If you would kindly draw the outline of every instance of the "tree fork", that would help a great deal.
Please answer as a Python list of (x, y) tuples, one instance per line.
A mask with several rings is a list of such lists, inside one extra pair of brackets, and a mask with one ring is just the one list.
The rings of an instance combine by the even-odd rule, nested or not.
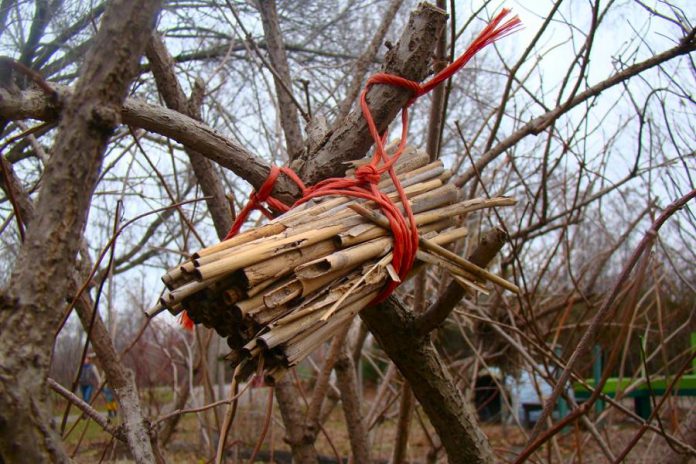
[[(429, 335), (417, 322), (431, 312), (432, 307), (419, 318), (395, 297), (390, 297), (385, 302), (362, 311), (361, 316), (382, 347), (401, 372), (435, 428), (446, 450), (450, 463), (492, 463), (494, 459), (487, 437), (483, 433), (477, 423), (475, 412), (460, 392), (437, 353)], [(487, 234), (469, 259), (482, 268), (488, 264), (503, 245), (504, 234), (495, 228)], [(459, 292), (449, 289), (447, 303), (435, 311), (436, 317), (427, 320), (442, 322), (464, 295), (464, 291)], [(451, 286), (460, 286), (453, 282)]]

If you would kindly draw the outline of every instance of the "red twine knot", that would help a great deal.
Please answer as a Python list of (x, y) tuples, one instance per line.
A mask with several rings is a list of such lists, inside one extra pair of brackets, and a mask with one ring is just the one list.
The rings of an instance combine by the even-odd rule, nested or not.
[(370, 164), (366, 164), (358, 167), (355, 171), (355, 179), (362, 183), (374, 184), (378, 184), (381, 178), (381, 174), (378, 169), (374, 165)]

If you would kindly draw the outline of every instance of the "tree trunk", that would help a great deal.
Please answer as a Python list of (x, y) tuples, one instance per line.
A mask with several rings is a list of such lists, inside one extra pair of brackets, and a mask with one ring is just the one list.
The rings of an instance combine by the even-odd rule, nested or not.
[[(3, 334), (0, 345), (0, 455), (7, 462), (69, 462), (59, 436), (49, 425), (52, 413), (48, 405), (46, 379), (56, 326), (61, 319), (70, 273), (65, 271), (74, 268), (82, 234), (107, 141), (120, 120), (120, 110), (159, 9), (159, 1), (114, 0), (109, 6), (82, 70), (72, 98), (66, 103), (55, 139), (53, 155), (46, 166), (32, 226), (28, 231), (7, 289), (0, 302), (0, 324)], [(103, 50), (111, 50), (108, 56), (103, 55)]]
[[(392, 296), (381, 304), (365, 309), (361, 316), (384, 350), (399, 369), (434, 426), (447, 453), (450, 463), (493, 463), (493, 454), (488, 440), (477, 423), (475, 411), (460, 392), (437, 353), (430, 336), (430, 330), (424, 331), (420, 322), (427, 317), (431, 330), (444, 319), (466, 293), (457, 283), (451, 283), (459, 289), (449, 291), (451, 298), (442, 305), (435, 304), (420, 316), (409, 310)], [(469, 259), (484, 268), (504, 244), (505, 234), (495, 228), (485, 235)]]

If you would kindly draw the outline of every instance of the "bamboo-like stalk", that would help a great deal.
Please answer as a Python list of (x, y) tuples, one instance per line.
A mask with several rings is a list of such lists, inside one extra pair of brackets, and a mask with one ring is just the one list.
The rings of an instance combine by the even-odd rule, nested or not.
[(182, 312), (185, 308), (184, 307), (181, 303), (176, 303), (178, 304), (172, 305), (169, 309), (170, 313), (175, 316)]
[(298, 297), (308, 295), (323, 287), (337, 279), (345, 276), (356, 267), (354, 266), (350, 268), (346, 268), (325, 274), (316, 278), (307, 279), (297, 278), (287, 281), (283, 286), (266, 293), (264, 296), (264, 302), (267, 307), (273, 307), (287, 303)]
[[(423, 151), (411, 146), (406, 146), (404, 150), (394, 166), (394, 171), (398, 174), (411, 171), (420, 167), (426, 164), (430, 161), (429, 155)], [(353, 167), (345, 171), (345, 177), (353, 177), (355, 174), (356, 168), (369, 164), (372, 160), (372, 155), (359, 160), (351, 161)], [(387, 153), (393, 152), (397, 148), (395, 145), (393, 150), (386, 150)], [(389, 176), (386, 172), (384, 175)]]
[(170, 291), (165, 292), (160, 299), (163, 305), (169, 307), (174, 304), (182, 302), (186, 298), (207, 288), (215, 282), (220, 280), (225, 276), (221, 276), (214, 279), (210, 279), (202, 281), (191, 281)]
[(183, 262), (180, 265), (178, 269), (180, 273), (188, 279), (192, 276), (195, 270), (195, 267), (192, 260), (191, 260)]
[[(442, 161), (438, 160), (414, 171), (409, 172), (399, 177), (402, 187), (406, 188), (419, 183), (430, 181), (434, 179), (438, 179), (443, 181), (443, 183), (447, 180), (442, 177), (449, 171), (444, 168)], [(385, 193), (391, 193), (397, 190), (395, 186), (389, 178), (388, 180), (380, 182), (377, 187)]]
[(294, 299), (302, 295), (303, 285), (297, 278), (292, 278), (280, 287), (273, 290), (262, 295), (260, 295), (264, 304), (267, 308), (271, 308), (285, 304)]
[(299, 266), (295, 269), (295, 273), (299, 278), (306, 279), (313, 279), (318, 278), (328, 273), (338, 271), (346, 268), (351, 267), (387, 253), (391, 246), (393, 239), (389, 237), (378, 238), (346, 249), (341, 250)]
[[(279, 279), (270, 279), (260, 282), (254, 286), (247, 289), (246, 293), (248, 297), (252, 297), (264, 291), (274, 284)], [(279, 276), (282, 277), (284, 276)]]
[(421, 249), (417, 250), (417, 259), (427, 264), (436, 265), (441, 267), (449, 272), (453, 277), (455, 276), (462, 280), (466, 280), (468, 282), (472, 282), (477, 279), (470, 273), (460, 267), (453, 264), (449, 261), (435, 254), (432, 254)]
[[(418, 219), (418, 213), (424, 212), (450, 204), (458, 200), (461, 194), (456, 188), (448, 184), (413, 198), (411, 202), (411, 208), (419, 226)], [(389, 234), (388, 230), (376, 225), (368, 225), (363, 222), (338, 234), (337, 237), (338, 244), (343, 247)], [(397, 207), (403, 214), (403, 206), (397, 202)], [(441, 220), (450, 219), (444, 215)], [(350, 204), (347, 209), (352, 209)], [(430, 222), (425, 222), (422, 224), (427, 224)], [(438, 222), (434, 220), (432, 222)]]
[(304, 248), (293, 250), (284, 254), (281, 259), (274, 257), (267, 260), (256, 263), (243, 269), (242, 272), (250, 288), (266, 280), (275, 280), (292, 272), (294, 268), (302, 264), (322, 256), (332, 253), (337, 247), (333, 240), (329, 239)]
[(162, 281), (169, 290), (173, 289), (188, 282), (190, 279), (178, 266), (167, 271), (161, 278)]
[(254, 312), (252, 312), (249, 316), (255, 323), (261, 326), (264, 326), (272, 322), (281, 317), (289, 311), (288, 307), (284, 305), (280, 305), (273, 308), (267, 308)]
[(298, 343), (290, 345), (284, 349), (286, 358), (285, 362), (288, 367), (295, 366), (304, 359), (327, 340), (328, 340), (349, 328), (354, 316), (346, 316), (341, 319), (334, 321), (329, 320), (329, 322)]
[(358, 312), (377, 296), (378, 291), (374, 291), (343, 308), (326, 321), (321, 322), (314, 326), (309, 334), (304, 333), (298, 334), (289, 341), (284, 348), (284, 352), (289, 366), (295, 364), (333, 335), (346, 326)]
[[(263, 297), (263, 305), (268, 309), (284, 305), (294, 299), (304, 294), (308, 294), (321, 287), (327, 282), (333, 281), (341, 275), (340, 271), (345, 270), (345, 266), (334, 269), (328, 276), (326, 274), (305, 276), (304, 285), (300, 279), (293, 279), (276, 286), (273, 291), (267, 292)], [(454, 240), (466, 234), (466, 228), (459, 228), (444, 234), (441, 243), (446, 243), (447, 240)], [(249, 300), (241, 305), (240, 310), (244, 313), (249, 313), (247, 307), (254, 308), (262, 308), (261, 300), (257, 297)], [(372, 248), (382, 247), (387, 244), (392, 238), (384, 238), (372, 244)], [(327, 296), (318, 306), (330, 304), (339, 298), (334, 295)], [(338, 287), (337, 293), (343, 293), (353, 284), (349, 279), (349, 282)], [(351, 265), (351, 269), (355, 267), (356, 263), (361, 263), (369, 260), (371, 256), (363, 256), (362, 259), (357, 260)], [(285, 323), (299, 318), (295, 313), (291, 313)], [(317, 308), (312, 308), (302, 314), (313, 312)], [(379, 285), (383, 285), (384, 275), (379, 280)], [(284, 318), (279, 320), (278, 324), (284, 324)], [(357, 280), (359, 273), (353, 280)], [(297, 275), (302, 275), (299, 271)]]
[(168, 309), (168, 308), (161, 303), (158, 299), (157, 303), (145, 311), (145, 313), (146, 317), (151, 318), (152, 318), (164, 311)]
[(415, 217), (417, 226), (426, 224), (447, 218), (465, 214), (482, 209), (504, 206), (511, 206), (516, 204), (516, 200), (508, 197), (497, 197), (488, 199), (473, 199), (460, 202), (418, 214)]
[(468, 290), (472, 289), (481, 293), (485, 295), (489, 295), (490, 293), (486, 288), (480, 285), (469, 279), (464, 278), (461, 276), (454, 274), (453, 273), (452, 277), (457, 283), (463, 287)]
[[(208, 253), (180, 266), (184, 272), (196, 273), (195, 267), (200, 267), (212, 263), (218, 263), (223, 259), (249, 252), (253, 252), (263, 246), (267, 246), (270, 240), (279, 240), (283, 238), (293, 237), (303, 232), (312, 231), (333, 225), (337, 225), (348, 228), (361, 223), (363, 219), (348, 208), (344, 208), (339, 211), (330, 211), (334, 214), (326, 215), (320, 215), (315, 219), (307, 221), (295, 227), (286, 229), (282, 232), (273, 236), (264, 237), (245, 243), (239, 247), (222, 249), (214, 253)], [(452, 193), (443, 194), (438, 190), (443, 188), (440, 180), (433, 180), (417, 184), (405, 189), (407, 196), (412, 197), (413, 207), (417, 210), (426, 210), (430, 204), (445, 204), (446, 200), (452, 197)], [(398, 195), (395, 193), (389, 196), (394, 200), (398, 199)], [(448, 191), (454, 188), (449, 186)], [(439, 197), (438, 201), (432, 200)]]
[[(520, 291), (517, 286), (498, 276), (474, 264), (437, 244), (425, 239), (421, 237), (418, 242), (420, 246), (459, 266), (469, 273), (481, 278), (497, 284), (519, 295)], [(384, 228), (390, 228), (389, 223), (386, 217), (365, 208), (359, 205), (351, 205), (351, 209), (364, 217), (369, 219)]]
[[(378, 289), (383, 286), (386, 279), (386, 272), (382, 267), (382, 272), (369, 273), (366, 278), (364, 271), (356, 271), (348, 276), (346, 282), (340, 284), (332, 288), (328, 289), (322, 297), (307, 304), (300, 305), (294, 310), (276, 321), (273, 326), (287, 324), (304, 317), (315, 312), (320, 311), (334, 305), (338, 302), (344, 302), (351, 303), (365, 292)], [(356, 286), (364, 281), (365, 285), (358, 290)]]
[[(242, 244), (248, 244), (270, 236), (277, 235), (287, 228), (288, 222), (281, 218), (279, 222), (274, 222), (253, 230), (245, 232), (231, 239), (204, 249), (193, 255), (193, 260), (199, 260), (204, 257), (209, 255), (213, 255), (221, 251), (236, 247)], [(406, 172), (403, 176), (405, 184), (410, 185), (412, 181), (417, 185), (423, 179), (431, 179), (442, 173), (443, 169), (440, 162), (426, 164), (420, 162), (413, 165), (408, 165), (407, 168), (416, 167), (417, 169)], [(193, 273), (195, 265), (192, 261), (182, 264), (181, 269), (176, 269), (167, 273), (163, 279), (168, 287), (176, 286), (176, 279), (187, 273)], [(334, 199), (334, 204), (339, 205), (347, 200), (343, 198)], [(413, 193), (418, 194), (421, 190), (413, 190), (407, 187), (407, 193)], [(388, 178), (380, 188), (386, 188), (390, 187), (386, 183), (391, 182)], [(302, 211), (293, 214), (296, 216), (301, 216)], [(321, 204), (317, 206), (326, 210), (326, 207)], [(402, 169), (396, 171), (401, 172)]]
[(201, 265), (194, 261), (197, 267), (195, 272), (199, 280), (205, 280), (210, 279), (233, 272), (260, 261), (268, 259), (278, 254), (289, 251), (312, 245), (333, 236), (345, 228), (341, 225), (335, 225), (316, 230), (312, 230), (287, 237), (277, 241), (271, 241), (260, 243), (256, 247), (245, 252), (235, 253), (231, 256), (223, 258), (211, 263)]
[[(432, 238), (428, 237), (429, 240), (439, 245), (442, 245), (450, 243), (462, 238), (468, 235), (468, 227), (458, 227), (438, 234), (433, 237)], [(419, 231), (423, 230), (422, 236), (431, 231), (426, 231), (428, 226), (426, 226), (419, 230)], [(433, 229), (439, 232), (442, 228), (438, 229)], [(432, 225), (436, 225), (441, 223), (435, 223)]]
[(320, 289), (338, 279), (348, 276), (350, 272), (360, 265), (360, 263), (355, 264), (355, 265), (329, 273), (323, 275), (317, 278), (306, 279), (300, 278), (299, 279), (303, 287), (302, 295), (308, 295)]
[(230, 248), (262, 238), (268, 237), (280, 233), (285, 230), (286, 226), (281, 223), (274, 223), (272, 222), (265, 225), (241, 233), (229, 239), (201, 250), (192, 255), (192, 259), (194, 259), (211, 254), (221, 250)]
[[(442, 163), (439, 161), (428, 164), (429, 158), (422, 153), (418, 153), (412, 148), (408, 148), (395, 165), (395, 171), (403, 186), (404, 187), (442, 175), (437, 171), (442, 169)], [(281, 222), (287, 225), (293, 224), (298, 216), (308, 213), (316, 214), (325, 211), (327, 207), (333, 207), (352, 200), (350, 198), (342, 197), (331, 199), (330, 205), (324, 205), (326, 199), (318, 203), (314, 200), (298, 206), (276, 219), (275, 221)], [(394, 189), (391, 179), (387, 177), (382, 180), (378, 183), (378, 188), (386, 193)], [(350, 162), (355, 166), (366, 164), (371, 160), (369, 158), (357, 161)], [(346, 173), (347, 178), (354, 175), (354, 169), (349, 169)], [(411, 178), (415, 176), (421, 176), (416, 181)]]
[(464, 270), (481, 278), (492, 282), (517, 294), (522, 294), (518, 286), (476, 265), (454, 253), (428, 240), (424, 240), (418, 243), (428, 250), (462, 267)]
[[(374, 224), (363, 224), (364, 228), (354, 227), (344, 233), (339, 234), (334, 240), (339, 246), (346, 247), (350, 246), (383, 236), (387, 235), (389, 232), (380, 227), (374, 227)], [(439, 232), (453, 225), (451, 217), (444, 220), (424, 225), (418, 228), (421, 235), (433, 232)]]
[(321, 313), (315, 312), (309, 314), (304, 317), (297, 319), (290, 323), (275, 327), (268, 331), (256, 337), (256, 341), (263, 349), (268, 350), (272, 349), (282, 343), (286, 342), (300, 333), (306, 333), (308, 329), (316, 325), (320, 321)]
[[(391, 252), (383, 256), (379, 262), (369, 267), (366, 272), (363, 268), (361, 280), (364, 278), (364, 282), (368, 285), (378, 285), (380, 288), (386, 281), (388, 267), (386, 268), (381, 268), (381, 264), (390, 262), (393, 255)], [(461, 238), (467, 235), (468, 231), (466, 227), (460, 227), (439, 234), (433, 237), (431, 241), (439, 245), (445, 245)], [(414, 269), (423, 265), (424, 260), (421, 255), (422, 251), (418, 249), (416, 257), (421, 260), (420, 266), (418, 263), (407, 277), (407, 281), (413, 275), (415, 275)], [(442, 229), (437, 229), (432, 231), (420, 230), (421, 234), (433, 233)], [(358, 277), (353, 277), (348, 283), (356, 281)], [(372, 269), (377, 269), (383, 272), (371, 272)], [(433, 264), (440, 264), (441, 261), (433, 261)], [(329, 316), (334, 308), (329, 310)], [(488, 293), (484, 289), (484, 293)], [(430, 226), (425, 226), (425, 229)]]
[[(308, 202), (297, 207), (274, 220), (289, 226), (291, 226), (304, 220), (300, 217), (305, 214), (321, 214), (339, 206), (355, 200), (349, 197), (337, 197), (329, 199), (322, 198)], [(444, 182), (452, 175), (444, 169), (442, 162), (438, 160), (408, 172), (402, 172), (397, 169), (398, 177), (404, 189), (423, 182), (430, 181), (436, 178)], [(394, 193), (396, 189), (390, 178), (386, 178), (378, 183), (378, 189), (387, 194)]]
[[(376, 263), (369, 267), (368, 271), (363, 271), (362, 275), (357, 280), (353, 279), (346, 283), (346, 289), (343, 293), (331, 306), (323, 315), (321, 319), (325, 321), (340, 309), (341, 305), (349, 303), (349, 299), (354, 295), (364, 291), (367, 288), (372, 289), (376, 286), (381, 288), (386, 280), (386, 275), (389, 274), (388, 270), (389, 264), (392, 258), (392, 252), (383, 257)], [(362, 285), (367, 282), (367, 285)]]
[[(264, 301), (264, 293), (260, 293), (254, 296), (237, 302), (234, 306), (234, 310), (240, 318), (248, 317), (250, 313), (260, 309), (266, 308)], [(288, 279), (284, 279), (283, 281), (277, 282), (271, 287), (271, 291), (275, 288), (279, 288), (286, 284)]]
[[(289, 227), (308, 228), (315, 226), (311, 222), (329, 219), (334, 220), (347, 216), (351, 216), (354, 214), (345, 207), (349, 204), (357, 203), (364, 204), (369, 207), (375, 207), (371, 202), (350, 197), (342, 197), (330, 198), (303, 213), (302, 215), (297, 215), (285, 224)], [(404, 191), (407, 197), (413, 199), (427, 192), (438, 188), (443, 185), (443, 180), (431, 175), (426, 180), (415, 182), (404, 187)], [(384, 191), (391, 201), (399, 201), (399, 196), (397, 192), (393, 190), (389, 192)]]

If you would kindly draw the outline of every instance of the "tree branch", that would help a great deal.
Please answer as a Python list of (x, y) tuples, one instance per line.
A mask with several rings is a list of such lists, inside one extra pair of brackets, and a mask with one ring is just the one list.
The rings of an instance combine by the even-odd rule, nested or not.
[(47, 382), (48, 386), (67, 400), (72, 403), (84, 413), (88, 417), (93, 420), (105, 431), (120, 441), (125, 442), (126, 438), (120, 429), (115, 427), (109, 423), (109, 420), (76, 395), (51, 378), (47, 378)]
[[(466, 292), (454, 281), (441, 298), (423, 314), (419, 316), (405, 307), (396, 298), (391, 297), (382, 304), (363, 310), (361, 316), (384, 349), (408, 382), (436, 430), (452, 463), (493, 463), (493, 455), (487, 440), (476, 423), (475, 412), (461, 394), (440, 359), (430, 339), (429, 332), (443, 321)], [(503, 245), (505, 235), (500, 229), (494, 229), (484, 236), (481, 243), (471, 255), (470, 260), (481, 267), (486, 266)]]
[[(467, 293), (463, 286), (453, 281), (449, 285), (440, 295), (437, 301), (430, 306), (423, 314), (417, 316), (414, 323), (416, 328), (417, 333), (421, 336), (425, 336), (442, 324), (456, 306)], [(468, 259), (473, 263), (481, 267), (486, 267), (493, 258), (502, 248), (506, 240), (506, 235), (504, 231), (500, 229), (493, 229), (483, 236), (478, 246)]]
[[(174, 64), (159, 34), (153, 34), (146, 50), (146, 55), (151, 65), (151, 69), (159, 91), (168, 107), (194, 119), (200, 120), (199, 104), (187, 105), (186, 97), (174, 73)], [(221, 179), (211, 162), (200, 153), (190, 149), (186, 148), (196, 179), (206, 197), (206, 202), (212, 218), (217, 234), (220, 239), (225, 237), (232, 224), (232, 216)]]
[(361, 312), (361, 316), (377, 340), (411, 386), (413, 392), (431, 421), (444, 445), (450, 463), (472, 464), (493, 462), (493, 454), (487, 439), (478, 425), (474, 410), (458, 389), (428, 336), (421, 336), (414, 329), (414, 314), (393, 297), (389, 297), (384, 303), (367, 308)]
[(348, 344), (345, 339), (341, 344), (338, 358), (334, 367), (336, 374), (337, 386), (340, 392), (341, 402), (348, 431), (353, 458), (353, 462), (357, 464), (370, 464), (369, 453), (370, 449), (366, 425), (362, 416), (360, 399), (357, 382), (355, 366), (353, 360), (348, 351)]
[(475, 165), (455, 180), (455, 185), (460, 187), (476, 177), (483, 169), (500, 155), (513, 146), (523, 138), (529, 135), (537, 135), (545, 130), (563, 115), (575, 107), (611, 87), (621, 83), (645, 71), (679, 56), (691, 53), (696, 49), (695, 28), (676, 46), (639, 63), (632, 65), (578, 94), (571, 100), (534, 119), (504, 139), (491, 149), (486, 151), (476, 160)]
[(277, 12), (275, 0), (258, 0), (257, 4), (261, 15), (263, 28), (271, 64), (275, 71), (273, 75), (276, 90), (277, 102), (281, 125), (284, 132), (288, 157), (291, 161), (303, 152), (303, 139), (298, 117), (298, 113), (292, 93), (292, 82)]
[(530, 443), (524, 452), (532, 452), (535, 440), (540, 434), (543, 426), (550, 415), (572, 372), (579, 357), (586, 353), (594, 338), (601, 323), (606, 317), (614, 306), (614, 302), (620, 291), (630, 276), (636, 264), (642, 255), (651, 248), (658, 231), (666, 221), (689, 201), (696, 197), (696, 190), (693, 190), (668, 206), (653, 223), (631, 255), (624, 267), (611, 292), (601, 307), (597, 310), (590, 323), (567, 362), (565, 368), (561, 374), (550, 396), (545, 400), (542, 412), (530, 436)]
[(338, 106), (337, 121), (342, 121), (348, 115), (353, 104), (358, 97), (363, 84), (363, 81), (369, 65), (374, 62), (380, 47), (397, 13), (404, 0), (391, 0), (389, 5), (376, 32), (365, 50), (356, 61), (354, 66), (354, 70), (350, 86), (345, 97)]
[[(356, 108), (341, 121), (334, 125), (335, 129), (330, 133), (316, 151), (309, 154), (291, 165), (300, 175), (306, 183), (313, 183), (326, 178), (344, 175), (346, 167), (344, 161), (362, 158), (373, 144), (366, 122), (362, 115), (361, 108)], [(441, 10), (429, 4), (422, 3), (412, 12), (407, 25), (396, 45), (387, 53), (382, 71), (416, 81), (424, 80), (429, 69), (429, 64), (437, 40), (446, 22), (446, 14)], [(380, 133), (385, 130), (411, 96), (409, 90), (383, 85), (374, 86), (368, 93), (367, 101)]]
[[(270, 165), (262, 159), (204, 124), (177, 112), (155, 105), (151, 105), (139, 99), (131, 98), (125, 101), (121, 114), (123, 123), (148, 130), (172, 139), (220, 164), (244, 179), (257, 189), (264, 183), (270, 171)], [(373, 143), (361, 112), (357, 109), (349, 114), (344, 121), (307, 160), (297, 160), (293, 165), (305, 182), (311, 184), (330, 176), (342, 175), (345, 169), (343, 161), (362, 158)], [(428, 63), (438, 36), (445, 22), (445, 13), (432, 6), (425, 4), (412, 13), (409, 23), (400, 40), (386, 57), (383, 71), (419, 81), (424, 78), (428, 69)], [(56, 120), (62, 110), (60, 102), (68, 98), (72, 93), (69, 88), (53, 84), (53, 88), (59, 96), (57, 104), (38, 91), (29, 90), (14, 94), (0, 87), (0, 116), (10, 120), (32, 118), (44, 120)], [(383, 131), (398, 113), (410, 96), (409, 90), (387, 86), (375, 86), (368, 94), (368, 101), (379, 129)], [(300, 194), (298, 187), (282, 175), (278, 180), (274, 189), (274, 196), (287, 203), (292, 203)]]

